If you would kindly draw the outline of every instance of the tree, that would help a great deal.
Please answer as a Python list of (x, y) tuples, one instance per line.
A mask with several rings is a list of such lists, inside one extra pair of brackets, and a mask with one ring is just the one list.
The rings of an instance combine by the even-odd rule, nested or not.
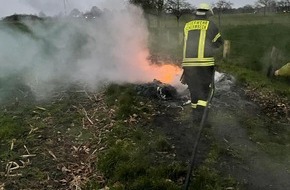
[(220, 0), (215, 4), (215, 7), (218, 11), (219, 15), (220, 14), (227, 10), (232, 9), (233, 2), (232, 4), (230, 1)]
[(179, 26), (179, 21), (181, 16), (184, 14), (188, 13), (192, 13), (193, 12), (193, 8), (189, 3), (184, 0), (168, 0), (166, 6), (167, 11), (172, 14), (175, 15)]
[(289, 12), (290, 10), (290, 0), (280, 0), (282, 1), (278, 1), (276, 7), (277, 5), (277, 11), (280, 12)]
[(224, 11), (232, 9), (233, 2), (232, 4), (230, 1), (220, 0), (215, 4), (214, 9), (218, 11), (218, 13), (219, 27), (221, 24), (221, 15)]
[(156, 4), (157, 14), (159, 15), (164, 11), (165, 1), (163, 0), (157, 0)]
[[(129, 3), (131, 3), (141, 7), (146, 13), (154, 14), (160, 17), (161, 16), (163, 12), (166, 12), (175, 15), (177, 19), (178, 23), (181, 16), (186, 13), (191, 13), (193, 8), (192, 7), (186, 0), (129, 0)], [(159, 22), (158, 20), (158, 24), (159, 26)]]
[(93, 6), (90, 11), (89, 11), (84, 14), (83, 13), (84, 18), (89, 19), (94, 19), (102, 15), (103, 11), (96, 6)]
[[(145, 0), (147, 1), (141, 0), (129, 0), (129, 2), (136, 5), (141, 7), (144, 11), (146, 13), (157, 15), (158, 17), (162, 17), (161, 16), (165, 9), (165, 6), (166, 0)], [(160, 26), (160, 21), (159, 19), (157, 20), (158, 26)]]
[(75, 8), (75, 9), (72, 10), (69, 15), (71, 17), (78, 18), (82, 16), (82, 14), (79, 10)]
[(245, 13), (253, 13), (254, 11), (254, 10), (253, 6), (248, 4), (249, 5), (246, 5), (242, 7), (241, 8), (242, 12)]
[(102, 14), (102, 10), (97, 7), (98, 6), (93, 6), (91, 9), (90, 13), (94, 16), (96, 17), (101, 15)]
[(256, 5), (258, 8), (259, 6), (263, 8), (264, 16), (266, 13), (267, 9), (271, 7), (276, 5), (276, 4), (275, 0), (257, 0)]
[(163, 7), (165, 2), (165, 0), (129, 0), (129, 3), (131, 3), (141, 7), (144, 11), (144, 12), (148, 13), (159, 14), (163, 11)]

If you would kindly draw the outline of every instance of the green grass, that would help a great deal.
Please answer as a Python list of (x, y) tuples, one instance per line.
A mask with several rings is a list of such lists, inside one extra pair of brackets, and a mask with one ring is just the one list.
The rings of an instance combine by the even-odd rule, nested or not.
[(248, 85), (252, 88), (258, 89), (261, 92), (266, 92), (264, 93), (271, 92), (277, 94), (284, 97), (290, 98), (289, 79), (281, 77), (282, 78), (268, 78), (264, 72), (260, 72), (254, 71), (248, 68), (242, 67), (238, 65), (232, 64), (229, 62), (225, 63), (221, 62), (220, 64), (219, 62), (219, 70), (227, 73), (231, 74), (236, 77), (237, 83), (243, 85)]
[[(223, 30), (223, 37), (226, 39), (231, 41), (231, 52), (229, 62), (233, 64), (248, 68), (252, 70), (261, 71), (268, 67), (271, 61), (271, 55), (272, 47), (276, 47), (279, 52), (279, 56), (276, 61), (279, 67), (280, 66), (288, 62), (290, 59), (289, 53), (290, 49), (290, 39), (287, 37), (290, 31), (290, 27), (280, 24), (255, 24), (257, 25), (240, 26), (228, 27)], [(276, 29), (279, 28), (279, 30)]]
[(170, 147), (163, 137), (153, 135), (139, 128), (130, 128), (124, 125), (119, 125), (114, 127), (112, 132), (109, 137), (109, 149), (105, 151), (106, 152), (99, 157), (98, 168), (103, 172), (108, 181), (109, 187), (114, 187), (118, 181), (119, 189), (180, 189), (180, 185), (175, 182), (185, 173), (185, 167), (178, 163), (174, 163), (164, 160), (165, 163), (156, 163), (156, 151), (168, 151)]
[[(229, 26), (231, 27), (234, 26), (243, 26), (247, 27), (249, 25), (254, 25), (259, 24), (257, 25), (266, 24), (279, 24), (286, 25), (287, 27), (289, 21), (290, 15), (288, 14), (266, 14), (265, 16), (262, 14), (224, 14), (222, 15), (221, 16), (221, 26), (220, 24), (221, 29), (225, 28)], [(212, 18), (217, 24), (219, 23), (218, 19), (218, 15), (216, 15)]]
[(221, 190), (225, 189), (229, 187), (234, 187), (232, 188), (238, 189), (238, 187), (237, 183), (234, 178), (230, 177), (231, 176), (225, 177), (220, 177), (222, 176), (220, 172), (219, 171), (215, 169), (215, 167), (218, 161), (219, 156), (221, 153), (219, 148), (214, 146), (213, 146), (208, 156), (204, 162), (204, 164), (198, 168), (195, 172), (196, 172), (196, 175), (193, 181), (193, 186), (192, 184), (193, 189), (212, 190)]
[(142, 104), (142, 99), (140, 98), (135, 98), (137, 97), (137, 93), (135, 89), (135, 86), (131, 84), (120, 85), (116, 84), (110, 84), (106, 90), (106, 101), (108, 105), (117, 107), (116, 108), (116, 115), (117, 119), (121, 120), (129, 117), (129, 116), (146, 114), (146, 113), (150, 111), (150, 108), (147, 106)]
[[(109, 138), (110, 144), (108, 149), (99, 157), (98, 168), (104, 173), (107, 180), (107, 186), (114, 189), (124, 189), (128, 190), (141, 189), (152, 189), (154, 190), (165, 189), (175, 190), (183, 188), (183, 180), (186, 175), (188, 165), (179, 161), (174, 161), (165, 156), (157, 158), (157, 152), (170, 152), (171, 146), (168, 142), (165, 137), (160, 134), (150, 133), (141, 128), (133, 129), (120, 125), (114, 127), (112, 133)], [(223, 177), (219, 171), (215, 170), (215, 166), (218, 162), (219, 148), (213, 145), (205, 161), (195, 172), (195, 177), (192, 178), (191, 188), (209, 190), (223, 189), (227, 187), (236, 186), (236, 183), (234, 179), (230, 177)], [(87, 187), (89, 189), (94, 189), (91, 182)], [(138, 138), (135, 137), (137, 133)]]
[[(237, 15), (222, 15), (220, 28), (223, 38), (231, 41), (231, 51), (228, 63), (251, 69), (255, 71), (264, 72), (268, 67), (271, 61), (271, 52), (273, 47), (278, 48), (278, 55), (274, 63), (276, 67), (279, 67), (290, 61), (290, 56), (288, 52), (290, 51), (290, 40), (288, 36), (290, 29), (288, 23), (290, 15), (286, 14), (273, 14), (264, 16), (260, 14), (241, 14)], [(174, 17), (162, 17), (160, 22), (166, 24), (162, 24), (158, 27), (149, 25), (150, 36), (149, 37), (149, 46), (152, 53), (161, 55), (164, 57), (169, 56), (175, 59), (180, 66), (182, 57), (182, 50), (183, 46), (182, 42), (183, 28), (185, 22), (193, 18), (191, 15), (185, 15), (181, 18), (179, 26), (177, 26)], [(218, 16), (216, 15), (211, 18), (218, 26)], [(218, 61), (222, 60), (220, 55), (219, 55)]]
[[(127, 125), (121, 121), (127, 118), (125, 117), (117, 118), (116, 123), (107, 137), (109, 144), (108, 148), (99, 157), (97, 166), (103, 173), (106, 179), (106, 185), (111, 188), (116, 189), (158, 189), (171, 190), (183, 188), (184, 179), (188, 169), (188, 164), (177, 160), (173, 157), (170, 157), (172, 150), (172, 146), (165, 134), (158, 132), (154, 130), (154, 123), (150, 124), (150, 120), (143, 124)], [(235, 181), (231, 178), (225, 177), (215, 169), (218, 159), (219, 150), (216, 146), (212, 146), (210, 151), (204, 164), (202, 164), (192, 179), (191, 187), (201, 187), (206, 190), (223, 189), (227, 187), (235, 185)], [(106, 91), (107, 102), (113, 106), (117, 106), (117, 111), (122, 104), (127, 104), (134, 108), (141, 101), (146, 101), (132, 93), (133, 88), (129, 85), (110, 85)], [(119, 104), (121, 97), (130, 95), (135, 97), (133, 101), (125, 102)], [(94, 189), (99, 186), (91, 181), (86, 186), (87, 189)], [(145, 104), (141, 110), (144, 110), (148, 104)], [(206, 134), (210, 139), (210, 131)], [(148, 108), (148, 110), (152, 112), (152, 108)], [(138, 109), (133, 111), (139, 113)], [(153, 125), (151, 130), (150, 125)]]
[(16, 116), (12, 116), (3, 114), (3, 115), (0, 116), (0, 139), (10, 139), (20, 137), (24, 134), (23, 133), (27, 131), (27, 128), (25, 123), (23, 123), (22, 118)]
[(288, 126), (278, 123), (270, 122), (270, 120), (266, 123), (258, 118), (254, 117), (248, 117), (239, 122), (242, 124), (240, 125), (247, 126), (247, 128), (248, 134), (252, 141), (257, 143), (259, 146), (261, 150), (269, 155), (273, 158), (280, 161), (285, 161), (289, 160), (290, 156), (289, 152), (290, 152), (289, 146), (290, 142), (290, 130), (286, 127)]

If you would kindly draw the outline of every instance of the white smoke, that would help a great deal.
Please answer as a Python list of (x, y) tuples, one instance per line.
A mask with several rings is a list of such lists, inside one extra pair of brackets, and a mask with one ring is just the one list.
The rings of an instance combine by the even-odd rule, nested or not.
[(12, 0), (6, 1), (8, 0), (0, 0), (0, 17), (8, 16), (14, 14), (37, 14), (42, 12), (49, 16), (62, 15), (70, 13), (73, 9), (77, 9), (82, 12), (86, 12), (90, 10), (94, 5), (102, 9), (106, 8), (112, 10), (119, 9), (125, 5), (127, 0), (81, 0), (83, 1), (77, 0)]
[(21, 32), (17, 29), (12, 29), (3, 25), (0, 29), (0, 57), (1, 61), (0, 70), (0, 79), (11, 76), (17, 76), (37, 94), (41, 96), (48, 94), (60, 85), (64, 85), (73, 82), (79, 82), (87, 84), (93, 88), (97, 88), (103, 81), (116, 82), (141, 82), (152, 81), (152, 73), (147, 59), (149, 52), (147, 47), (148, 37), (146, 22), (140, 9), (131, 5), (126, 5), (120, 10), (106, 11), (99, 17), (92, 21), (63, 19), (61, 20), (50, 20), (38, 22), (30, 22), (26, 21), (25, 24), (31, 32)]

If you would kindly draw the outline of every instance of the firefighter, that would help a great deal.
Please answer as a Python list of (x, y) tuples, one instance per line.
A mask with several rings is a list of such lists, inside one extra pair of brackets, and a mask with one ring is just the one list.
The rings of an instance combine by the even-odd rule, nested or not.
[(190, 92), (191, 100), (191, 104), (193, 112), (193, 118), (194, 122), (200, 122), (203, 114), (204, 109), (208, 103), (209, 95), (213, 95), (214, 86), (213, 84), (214, 80), (215, 64), (214, 55), (217, 49), (223, 45), (223, 40), (217, 26), (208, 18), (214, 14), (209, 4), (205, 3), (201, 3), (197, 8), (194, 19), (186, 24), (184, 28), (184, 38), (183, 59), (182, 64), (184, 81), (188, 86)]

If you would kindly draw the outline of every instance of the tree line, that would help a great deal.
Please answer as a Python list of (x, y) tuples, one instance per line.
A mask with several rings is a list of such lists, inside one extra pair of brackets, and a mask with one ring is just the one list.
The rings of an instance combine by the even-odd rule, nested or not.
[[(281, 13), (290, 13), (290, 0), (256, 0), (253, 5), (248, 4), (244, 6), (237, 8), (233, 8), (233, 3), (229, 0), (219, 0), (215, 3), (212, 3), (211, 5), (215, 14), (216, 14), (220, 17), (221, 14), (249, 13), (253, 14), (260, 13), (266, 14), (270, 12)], [(182, 15), (195, 13), (196, 7), (191, 4), (186, 0), (127, 0), (127, 2), (133, 4), (142, 8), (145, 14), (148, 14), (157, 16), (161, 16), (164, 14), (170, 14), (175, 16), (178, 22)], [(110, 10), (102, 10), (96, 6), (93, 6), (91, 9), (84, 13), (80, 11), (76, 8), (72, 10), (66, 15), (61, 14), (56, 16), (65, 16), (77, 18), (93, 19), (99, 16), (105, 12), (107, 12)], [(38, 16), (41, 18), (45, 18), (47, 16), (41, 11)]]
[[(211, 4), (215, 13), (221, 14), (236, 13), (255, 13), (262, 12), (265, 14), (268, 12), (280, 12), (286, 13), (290, 12), (290, 0), (256, 0), (253, 5), (248, 4), (244, 6), (237, 8), (233, 8), (233, 3), (230, 1), (224, 0), (220, 0), (215, 3)], [(160, 15), (163, 13), (167, 13), (175, 15), (177, 19), (181, 17), (181, 15), (193, 12), (196, 8), (189, 3), (185, 0), (146, 0), (148, 1), (140, 0), (127, 0), (131, 3), (141, 7), (144, 11), (146, 13)]]

